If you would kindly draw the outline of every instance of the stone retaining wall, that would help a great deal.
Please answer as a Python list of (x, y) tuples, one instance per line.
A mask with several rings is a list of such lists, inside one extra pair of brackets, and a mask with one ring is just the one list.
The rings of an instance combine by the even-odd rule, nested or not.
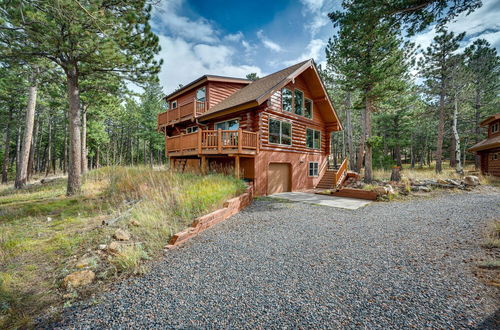
[(253, 189), (250, 185), (243, 194), (237, 197), (230, 199), (224, 203), (223, 208), (197, 218), (193, 221), (189, 227), (173, 236), (168, 243), (167, 248), (170, 248), (178, 245), (197, 235), (197, 234), (218, 223), (221, 222), (235, 214), (247, 206), (250, 205), (253, 199)]

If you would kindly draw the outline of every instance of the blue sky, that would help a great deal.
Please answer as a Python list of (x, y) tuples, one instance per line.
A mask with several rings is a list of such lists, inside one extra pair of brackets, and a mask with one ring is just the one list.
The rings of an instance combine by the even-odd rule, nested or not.
[[(166, 93), (173, 91), (179, 84), (186, 84), (204, 74), (213, 74), (242, 77), (251, 72), (256, 72), (261, 76), (268, 74), (305, 59), (312, 58), (319, 64), (324, 63), (325, 58), (324, 49), (329, 37), (335, 32), (327, 16), (329, 12), (339, 8), (341, 1), (315, 0), (266, 0), (240, 1), (206, 0), (164, 0), (155, 8), (152, 20), (153, 30), (159, 35), (162, 50), (158, 56), (165, 61), (159, 78)], [(462, 46), (465, 47), (476, 38), (483, 37), (500, 50), (500, 0), (484, 0), (484, 6), (468, 16), (462, 15), (454, 22), (447, 24), (450, 30), (458, 33), (466, 31), (468, 35)], [(434, 30), (433, 27), (411, 39), (422, 47), (427, 47), (434, 36)]]

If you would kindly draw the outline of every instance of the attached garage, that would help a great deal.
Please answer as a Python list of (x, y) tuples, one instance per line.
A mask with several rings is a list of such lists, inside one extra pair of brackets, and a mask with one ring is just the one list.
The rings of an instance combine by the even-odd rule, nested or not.
[(291, 191), (291, 164), (287, 163), (270, 163), (268, 169), (267, 175), (268, 179), (267, 193), (268, 195), (282, 192), (286, 192)]

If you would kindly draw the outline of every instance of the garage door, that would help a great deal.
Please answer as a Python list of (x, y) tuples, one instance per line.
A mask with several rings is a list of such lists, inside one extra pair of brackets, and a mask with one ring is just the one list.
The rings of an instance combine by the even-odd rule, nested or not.
[(268, 170), (268, 186), (267, 193), (270, 194), (291, 191), (290, 174), (290, 164), (286, 163), (270, 163)]

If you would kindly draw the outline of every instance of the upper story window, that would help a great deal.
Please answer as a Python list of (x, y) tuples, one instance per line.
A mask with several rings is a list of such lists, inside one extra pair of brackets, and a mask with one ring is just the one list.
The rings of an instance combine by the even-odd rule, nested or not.
[(307, 148), (316, 149), (320, 149), (321, 147), (321, 132), (317, 130), (307, 128), (306, 131), (306, 144)]
[(177, 100), (175, 100), (171, 102), (171, 109), (173, 109), (177, 108)]
[(304, 116), (309, 119), (312, 119), (313, 109), (313, 103), (311, 99), (305, 98), (304, 101)]
[(498, 160), (498, 153), (493, 153), (492, 156), (492, 160)]
[(494, 124), (491, 127), (491, 134), (493, 134), (499, 131), (499, 129), (500, 123), (498, 122)]
[(292, 144), (292, 138), (291, 140), (292, 132), (292, 126), (290, 122), (277, 120), (278, 119), (269, 118), (269, 143), (275, 144), (290, 145)]
[(196, 126), (190, 126), (192, 127), (188, 127), (187, 126), (186, 131), (187, 134), (196, 132), (198, 131), (198, 127)]
[(287, 89), (288, 88), (283, 88), (282, 91), (282, 110), (284, 111), (291, 112), (292, 110), (292, 94), (291, 90)]
[(196, 100), (200, 102), (205, 102), (206, 100), (206, 87), (201, 87), (203, 88), (199, 88), (196, 92)]
[(303, 114), (304, 94), (301, 90), (297, 89), (295, 89), (294, 92), (294, 110), (295, 114), (300, 115), (302, 116)]

